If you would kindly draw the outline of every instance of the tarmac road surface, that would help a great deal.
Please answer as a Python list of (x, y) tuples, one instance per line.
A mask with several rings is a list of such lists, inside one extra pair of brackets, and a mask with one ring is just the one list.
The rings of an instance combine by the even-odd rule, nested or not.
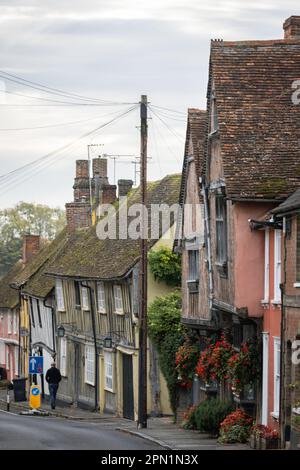
[(160, 446), (131, 435), (115, 430), (116, 425), (111, 421), (105, 419), (95, 422), (79, 421), (50, 417), (23, 416), (5, 412), (0, 410), (0, 450), (107, 450), (162, 450)]

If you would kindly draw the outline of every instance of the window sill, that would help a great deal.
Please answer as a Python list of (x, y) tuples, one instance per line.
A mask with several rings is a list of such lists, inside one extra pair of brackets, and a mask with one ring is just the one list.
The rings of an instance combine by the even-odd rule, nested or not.
[(269, 300), (265, 299), (263, 299), (262, 301), (261, 299), (261, 304), (264, 305), (268, 305), (269, 304)]
[(115, 311), (114, 313), (118, 315), (124, 315), (124, 311)]
[(281, 301), (279, 300), (272, 299), (274, 300), (271, 300), (272, 305), (276, 306), (280, 306), (281, 305)]
[(95, 386), (95, 384), (89, 381), (85, 380), (85, 383), (91, 386)]
[(274, 411), (270, 413), (271, 417), (278, 421), (279, 419), (279, 413)]
[(108, 313), (105, 311), (98, 311), (99, 315), (100, 314), (106, 315)]
[(115, 394), (114, 390), (107, 387), (104, 387), (104, 390), (110, 393)]
[(293, 285), (293, 287), (298, 288), (300, 288), (300, 282), (295, 282)]

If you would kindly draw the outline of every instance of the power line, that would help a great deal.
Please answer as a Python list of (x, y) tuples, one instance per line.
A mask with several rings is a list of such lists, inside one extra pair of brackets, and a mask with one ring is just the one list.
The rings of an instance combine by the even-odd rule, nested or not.
[(115, 122), (123, 117), (132, 111), (137, 108), (137, 105), (130, 108), (126, 111), (107, 122), (84, 134), (79, 137), (72, 142), (61, 147), (33, 161), (6, 174), (0, 176), (0, 182), (4, 181), (3, 186), (7, 186), (11, 184), (13, 179), (19, 178), (21, 172), (30, 170), (35, 167), (42, 166), (43, 162), (44, 162), (54, 156), (61, 153), (77, 143), (81, 140), (97, 132), (107, 126)]
[(13, 74), (0, 70), (0, 74), (4, 74), (7, 76), (0, 75), (1, 78), (5, 79), (18, 84), (42, 91), (49, 94), (53, 95), (63, 96), (68, 98), (80, 100), (87, 101), (99, 102), (109, 104), (138, 104), (136, 103), (118, 103), (114, 101), (105, 100), (94, 98), (87, 97), (79, 94), (73, 93), (55, 88), (32, 81), (23, 78)]
[(64, 127), (64, 126), (87, 122), (111, 115), (118, 113), (120, 111), (114, 111), (109, 113), (105, 113), (104, 115), (96, 116), (95, 117), (83, 120), (71, 121), (63, 123), (53, 124), (42, 126), (13, 128), (0, 128), (0, 131), (19, 131), (30, 130), (43, 129), (55, 127)]
[(169, 131), (170, 132), (178, 139), (181, 143), (185, 141), (184, 140), (183, 137), (179, 136), (175, 131), (171, 129), (169, 125), (161, 118), (157, 112), (153, 110), (151, 106), (149, 106), (149, 107), (152, 112), (164, 125)]
[(187, 113), (182, 111), (175, 110), (168, 108), (163, 107), (155, 105), (152, 104), (151, 106), (155, 108), (161, 109), (163, 110), (170, 111), (174, 113), (181, 114), (185, 116), (186, 116)]

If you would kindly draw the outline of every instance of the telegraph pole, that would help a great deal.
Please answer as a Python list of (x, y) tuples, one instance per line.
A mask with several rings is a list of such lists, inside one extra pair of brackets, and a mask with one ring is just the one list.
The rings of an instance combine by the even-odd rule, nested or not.
[[(147, 253), (148, 231), (147, 227), (148, 219), (144, 220), (142, 215), (141, 232), (141, 251), (140, 274), (140, 288), (139, 331), (139, 383), (138, 406), (138, 428), (147, 428)], [(142, 94), (141, 98), (140, 107), (141, 129), (140, 128), (141, 142), (140, 171), (141, 204), (147, 208), (147, 96)]]

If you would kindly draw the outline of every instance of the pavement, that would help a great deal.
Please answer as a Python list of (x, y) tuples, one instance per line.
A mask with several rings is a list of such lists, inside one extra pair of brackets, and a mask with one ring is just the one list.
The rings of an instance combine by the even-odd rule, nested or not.
[(152, 418), (148, 419), (147, 429), (137, 429), (137, 424), (132, 421), (128, 421), (124, 422), (119, 426), (116, 429), (134, 436), (148, 440), (166, 449), (173, 450), (250, 450), (250, 447), (246, 444), (229, 444), (227, 445), (219, 444), (216, 439), (205, 433), (201, 433), (197, 431), (184, 429), (174, 423), (172, 417), (163, 417), (159, 418)]

